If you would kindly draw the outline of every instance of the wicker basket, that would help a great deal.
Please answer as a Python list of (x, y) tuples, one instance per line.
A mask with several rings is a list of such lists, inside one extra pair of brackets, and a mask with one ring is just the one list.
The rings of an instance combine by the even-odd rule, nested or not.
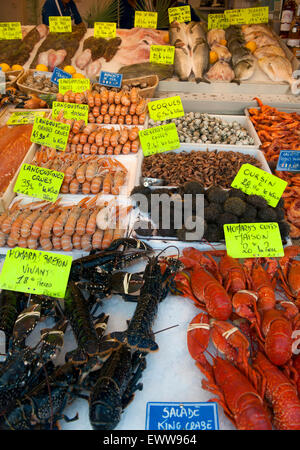
[(37, 71), (34, 69), (29, 69), (18, 79), (17, 84), (19, 90), (27, 94), (34, 94), (39, 95), (43, 94), (45, 95), (50, 94), (54, 94), (56, 93), (49, 92), (31, 88), (24, 84), (24, 82), (27, 78), (28, 76), (33, 74), (33, 73)]
[(15, 80), (11, 81), (6, 81), (6, 87), (14, 87), (17, 83), (17, 82), (20, 78), (24, 72), (24, 69), (16, 71), (9, 71), (5, 73), (7, 76), (11, 75), (16, 76)]
[[(140, 96), (144, 98), (153, 98), (154, 94), (159, 82), (159, 77), (156, 75), (149, 75), (147, 76), (134, 78), (126, 79), (122, 81), (122, 86), (127, 84), (131, 84), (133, 82), (141, 82), (139, 83), (145, 82), (149, 85), (148, 87), (144, 89), (140, 89), (139, 92)], [(93, 88), (96, 86), (102, 86), (98, 83), (94, 83), (96, 84), (93, 84)]]

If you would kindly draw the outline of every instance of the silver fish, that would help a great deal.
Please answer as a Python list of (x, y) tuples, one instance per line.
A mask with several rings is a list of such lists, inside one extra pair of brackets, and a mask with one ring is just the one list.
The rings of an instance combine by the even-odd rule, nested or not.
[(200, 23), (192, 21), (193, 22), (188, 23), (186, 28), (186, 32), (187, 34), (190, 47), (191, 49), (195, 45), (196, 41), (201, 38), (201, 39), (206, 40), (206, 34)]
[(188, 46), (189, 43), (187, 33), (187, 25), (184, 23), (173, 22), (170, 24), (169, 31), (169, 37), (170, 45), (175, 45), (175, 42), (182, 42), (182, 44)]
[(174, 65), (175, 71), (181, 81), (187, 81), (192, 70), (192, 59), (190, 55), (189, 49), (186, 46), (178, 47), (175, 46)]
[(238, 62), (234, 67), (235, 80), (233, 81), (241, 81), (250, 79), (253, 75), (255, 68), (255, 61), (253, 57), (249, 57), (248, 59), (243, 59)]
[(232, 53), (232, 60), (233, 66), (234, 66), (242, 60), (247, 59), (251, 56), (251, 52), (248, 48), (244, 47), (239, 47), (241, 48), (237, 49), (233, 52)]

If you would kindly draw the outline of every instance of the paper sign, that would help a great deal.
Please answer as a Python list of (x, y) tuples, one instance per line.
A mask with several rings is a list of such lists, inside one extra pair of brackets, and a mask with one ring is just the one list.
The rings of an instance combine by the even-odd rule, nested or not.
[(71, 17), (69, 16), (49, 16), (49, 31), (55, 33), (59, 33), (72, 32), (72, 26)]
[(175, 47), (173, 46), (155, 45), (151, 45), (150, 48), (150, 57), (149, 61), (155, 63), (163, 64), (167, 64), (170, 65), (174, 63)]
[(1, 69), (0, 74), (0, 94), (5, 94), (6, 92), (6, 78), (5, 74)]
[(169, 19), (169, 23), (172, 23), (173, 21), (180, 22), (190, 22), (191, 20), (191, 10), (189, 5), (185, 5), (185, 6), (176, 7), (168, 8)]
[(116, 25), (118, 24), (111, 22), (95, 22), (94, 25), (94, 37), (97, 38), (112, 38), (116, 37)]
[(53, 202), (55, 202), (58, 196), (64, 177), (64, 173), (36, 166), (35, 165), (23, 164), (20, 171), (14, 187), (14, 192), (20, 193), (32, 197)]
[(296, 150), (289, 151), (285, 151), (285, 150), (280, 152), (279, 158), (277, 164), (276, 170), (279, 171), (300, 171), (300, 151), (294, 151)]
[(154, 101), (148, 103), (148, 106), (150, 118), (156, 121), (161, 121), (184, 116), (184, 111), (180, 96), (171, 97)]
[(246, 8), (246, 24), (251, 24), (268, 23), (269, 19), (269, 8), (267, 5), (266, 7)]
[(22, 39), (22, 34), (21, 23), (19, 22), (1, 22), (0, 25), (0, 40)]
[(44, 117), (46, 112), (42, 111), (14, 111), (16, 112), (12, 113), (9, 119), (6, 124), (9, 125), (14, 125), (27, 124), (34, 123), (35, 117), (40, 116), (40, 117)]
[(33, 75), (34, 77), (35, 78), (39, 76), (43, 76), (47, 78), (51, 78), (53, 74), (53, 72), (41, 71), (34, 71)]
[(57, 298), (64, 298), (70, 271), (72, 262), (72, 257), (70, 256), (47, 252), (16, 247), (16, 248), (9, 250), (6, 256), (0, 276), (0, 288), (20, 292), (30, 293), (40, 295), (45, 295)]
[(211, 402), (194, 402), (196, 403), (188, 402), (148, 402), (146, 408), (146, 419), (145, 430), (219, 430), (219, 425), (217, 403)]
[(120, 88), (122, 84), (123, 74), (116, 73), (112, 72), (101, 71), (100, 73), (99, 80), (99, 84), (106, 86), (108, 86)]
[(241, 9), (225, 10), (224, 12), (225, 16), (228, 21), (230, 25), (237, 25), (246, 24), (246, 17), (247, 19), (246, 9), (244, 8), (245, 9)]
[(225, 14), (208, 14), (208, 30), (215, 29), (224, 29), (228, 28), (230, 24), (228, 20), (226, 18)]
[(70, 125), (58, 122), (53, 120), (36, 117), (35, 119), (31, 136), (31, 142), (32, 142), (52, 148), (62, 151), (64, 151), (66, 147), (69, 135)]
[(64, 112), (64, 118), (69, 119), (80, 120), (84, 120), (87, 125), (88, 121), (89, 106), (84, 104), (69, 103), (59, 102), (54, 101), (52, 104), (52, 117), (54, 120), (62, 109)]
[(250, 164), (243, 164), (233, 181), (231, 186), (240, 190), (249, 195), (257, 195), (263, 197), (271, 207), (276, 207), (287, 185), (287, 182), (269, 173)]
[(135, 14), (134, 27), (147, 28), (152, 28), (156, 29), (157, 27), (157, 20), (158, 14), (157, 12), (143, 11), (135, 11)]
[(80, 93), (90, 89), (90, 80), (86, 78), (80, 79), (75, 79), (72, 78), (68, 79), (60, 79), (59, 82), (59, 93), (64, 94), (69, 90), (70, 90), (74, 93)]
[(284, 256), (284, 252), (280, 233), (278, 223), (269, 222), (271, 223), (252, 223), (230, 224), (223, 225), (224, 230), (227, 254), (234, 258), (274, 257), (280, 257)]
[(71, 79), (72, 77), (72, 75), (64, 71), (63, 70), (56, 67), (55, 67), (51, 78), (51, 82), (52, 82), (57, 85), (59, 84), (59, 80), (62, 79)]
[(155, 127), (144, 130), (139, 131), (139, 136), (144, 156), (148, 156), (154, 154), (172, 150), (179, 148), (180, 144), (176, 126), (174, 123), (164, 125)]

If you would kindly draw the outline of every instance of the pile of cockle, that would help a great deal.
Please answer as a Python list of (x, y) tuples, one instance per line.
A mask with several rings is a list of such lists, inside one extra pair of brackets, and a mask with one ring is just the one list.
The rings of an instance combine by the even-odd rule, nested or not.
[[(138, 382), (146, 365), (145, 356), (150, 352), (158, 350), (152, 330), (153, 323), (159, 302), (164, 299), (168, 292), (170, 282), (182, 265), (178, 259), (168, 258), (158, 259), (160, 255), (151, 257), (152, 248), (136, 239), (120, 239), (113, 242), (107, 251), (94, 253), (74, 261), (71, 268), (69, 280), (64, 299), (57, 299), (40, 295), (31, 295), (30, 300), (26, 294), (3, 290), (0, 297), (0, 330), (5, 333), (7, 354), (6, 360), (0, 364), (0, 429), (58, 429), (58, 420), (73, 421), (79, 417), (69, 418), (62, 412), (77, 396), (89, 400), (89, 415), (91, 424), (94, 429), (114, 429), (119, 423), (122, 412), (133, 398), (135, 390), (142, 390), (142, 384)], [(109, 317), (103, 313), (96, 315), (103, 299), (114, 293), (120, 295), (127, 301), (136, 301), (138, 305), (126, 331), (112, 333), (104, 337)], [(65, 363), (59, 366), (54, 358), (58, 349), (63, 347), (65, 330), (70, 324), (78, 348), (65, 354)], [(52, 317), (55, 321), (54, 327), (41, 330), (41, 339), (33, 348), (26, 345), (25, 340), (41, 318)], [(130, 274), (119, 270), (144, 257), (149, 259), (143, 274)]]
[(189, 112), (182, 117), (163, 121), (155, 121), (151, 119), (149, 121), (149, 127), (152, 127), (169, 123), (175, 123), (177, 129), (180, 142), (185, 143), (216, 144), (239, 145), (254, 145), (254, 139), (249, 134), (246, 128), (236, 121), (228, 122), (219, 117), (199, 112)]

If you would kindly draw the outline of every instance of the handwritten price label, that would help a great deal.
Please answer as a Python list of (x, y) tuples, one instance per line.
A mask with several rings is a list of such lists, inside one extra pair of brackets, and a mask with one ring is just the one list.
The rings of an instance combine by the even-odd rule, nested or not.
[(230, 25), (238, 25), (245, 24), (247, 16), (246, 9), (235, 9), (231, 10), (225, 10), (224, 12), (225, 16), (228, 21)]
[(180, 96), (171, 97), (159, 100), (153, 101), (148, 103), (148, 107), (150, 118), (156, 121), (161, 121), (184, 116), (184, 111)]
[(25, 249), (16, 247), (7, 253), (0, 276), (0, 288), (3, 289), (40, 295), (45, 295), (57, 298), (64, 298), (70, 271), (72, 262), (72, 257), (70, 256), (35, 250)]
[(66, 147), (70, 130), (70, 125), (58, 122), (53, 120), (36, 117), (35, 119), (31, 136), (31, 142), (32, 142), (52, 148), (62, 151), (64, 151)]
[(174, 46), (152, 45), (151, 44), (150, 51), (150, 62), (162, 64), (168, 64), (170, 65), (174, 63), (175, 48)]
[(13, 113), (12, 113), (8, 121), (7, 120), (7, 125), (17, 125), (34, 123), (35, 117), (40, 116), (40, 117), (44, 117), (45, 116), (45, 112), (41, 111), (17, 111)]
[(276, 207), (287, 185), (287, 182), (252, 165), (248, 164), (243, 164), (233, 181), (231, 185), (233, 187), (241, 190), (248, 195), (257, 195), (263, 197), (271, 207)]
[(49, 16), (49, 31), (55, 33), (61, 33), (72, 32), (72, 26), (71, 17), (69, 16)]
[(284, 252), (280, 233), (278, 223), (245, 223), (241, 224), (228, 224), (224, 225), (224, 230), (227, 254), (234, 258), (274, 257), (279, 257), (284, 256)]
[(84, 120), (87, 125), (88, 121), (88, 115), (89, 109), (88, 105), (71, 103), (57, 102), (56, 101), (52, 103), (52, 117), (55, 119), (62, 109), (64, 112), (64, 118), (69, 119), (80, 120)]
[(22, 39), (22, 35), (21, 24), (20, 22), (1, 22), (0, 25), (0, 40)]
[(64, 177), (64, 173), (27, 164), (23, 164), (20, 171), (13, 191), (36, 198), (46, 200), (51, 202), (55, 202), (58, 196)]
[(268, 6), (266, 7), (246, 8), (246, 24), (268, 23), (269, 19), (269, 8)]
[(157, 12), (143, 11), (135, 11), (135, 14), (134, 27), (147, 28), (151, 28), (156, 29), (157, 27), (157, 20), (158, 14)]
[(180, 144), (176, 126), (173, 122), (165, 125), (159, 126), (144, 130), (139, 131), (139, 136), (144, 156), (148, 156), (154, 154), (172, 150), (179, 148)]
[(286, 151), (282, 150), (284, 151), (280, 151), (280, 153), (276, 169), (278, 171), (296, 171), (296, 172), (300, 171), (300, 152), (292, 150), (293, 151)]
[(72, 78), (68, 79), (60, 79), (58, 80), (59, 88), (59, 93), (60, 93), (64, 95), (68, 90), (70, 90), (74, 93), (80, 93), (90, 89), (90, 80), (86, 78), (80, 79), (75, 79)]
[(97, 38), (112, 38), (116, 37), (116, 23), (106, 22), (95, 22), (94, 25), (94, 37)]
[(173, 21), (182, 22), (190, 22), (191, 20), (191, 10), (189, 4), (184, 6), (169, 8), (168, 9), (169, 19), (169, 23), (172, 23)]
[(208, 30), (215, 29), (224, 29), (228, 28), (230, 24), (228, 20), (225, 15), (226, 14), (208, 14)]

